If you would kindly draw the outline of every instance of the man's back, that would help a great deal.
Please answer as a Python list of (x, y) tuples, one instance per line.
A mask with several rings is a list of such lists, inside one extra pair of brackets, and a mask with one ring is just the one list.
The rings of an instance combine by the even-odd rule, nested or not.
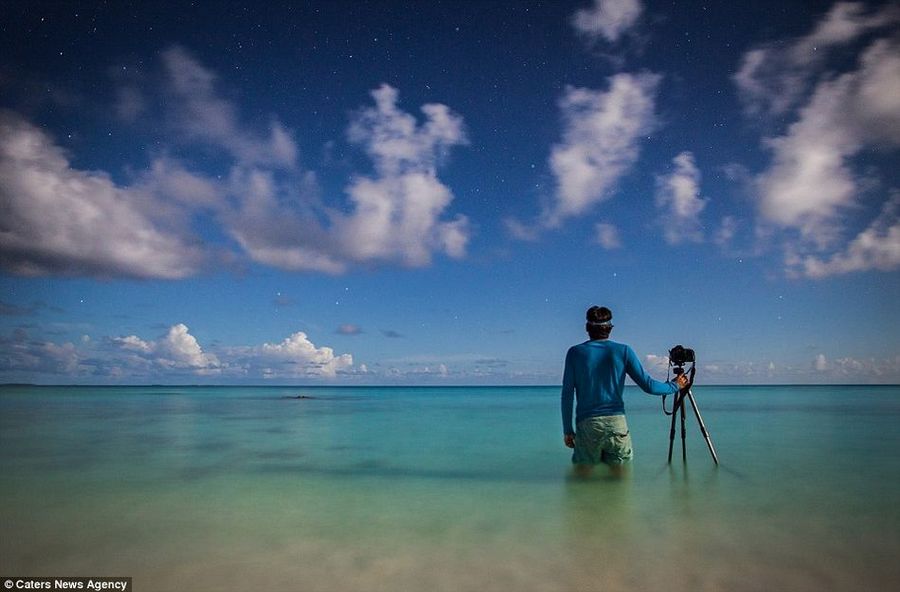
[(562, 401), (563, 429), (565, 433), (574, 433), (572, 426), (572, 409), (574, 396), (577, 392), (576, 422), (591, 417), (615, 415), (625, 415), (623, 396), (626, 376), (630, 376), (638, 386), (648, 393), (657, 395), (672, 394), (677, 391), (677, 385), (653, 380), (642, 367), (633, 349), (627, 345), (606, 339), (595, 339), (571, 347), (567, 353), (563, 380)]

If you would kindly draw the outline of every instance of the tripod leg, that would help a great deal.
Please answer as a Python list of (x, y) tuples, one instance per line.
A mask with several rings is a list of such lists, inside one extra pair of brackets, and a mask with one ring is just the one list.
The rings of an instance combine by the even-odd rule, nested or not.
[(683, 462), (686, 462), (686, 438), (685, 415), (685, 407), (682, 399), (681, 413), (680, 414), (681, 434), (681, 438), (682, 452)]
[(714, 462), (718, 465), (718, 460), (716, 452), (703, 420), (701, 416), (697, 405), (692, 395), (691, 391), (687, 391), (687, 396), (691, 403), (695, 415), (698, 421), (702, 434), (705, 439)]
[(673, 403), (671, 427), (670, 430), (668, 454), (668, 463), (671, 464), (672, 453), (676, 427), (676, 419), (678, 412), (680, 402), (682, 397), (680, 391), (675, 394)]

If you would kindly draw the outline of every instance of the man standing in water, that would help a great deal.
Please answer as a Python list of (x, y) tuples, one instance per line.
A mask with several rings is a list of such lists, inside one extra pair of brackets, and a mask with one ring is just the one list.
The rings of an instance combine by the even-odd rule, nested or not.
[[(631, 440), (625, 416), (623, 397), (626, 374), (645, 392), (655, 395), (670, 395), (687, 386), (687, 380), (682, 374), (669, 383), (653, 380), (643, 368), (636, 354), (630, 346), (609, 340), (609, 335), (613, 327), (611, 311), (605, 307), (592, 306), (586, 313), (586, 330), (590, 339), (569, 349), (566, 357), (561, 399), (561, 407), (565, 446), (574, 449), (572, 459), (577, 477), (586, 477), (595, 465), (601, 463), (608, 464), (614, 474), (621, 474), (622, 465), (633, 458)], [(576, 399), (576, 430), (572, 426), (573, 403)]]

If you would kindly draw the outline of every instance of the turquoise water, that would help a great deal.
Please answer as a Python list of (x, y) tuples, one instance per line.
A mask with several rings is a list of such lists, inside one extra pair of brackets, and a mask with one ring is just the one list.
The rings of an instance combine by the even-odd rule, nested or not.
[(696, 387), (694, 392), (722, 462), (715, 468), (693, 417), (688, 417), (688, 463), (683, 465), (678, 448), (671, 468), (665, 465), (669, 426), (657, 399), (630, 389), (625, 398), (637, 456), (629, 476), (616, 481), (601, 470), (587, 483), (569, 479), (569, 451), (562, 445), (557, 388), (0, 387), (0, 575), (132, 576), (137, 592), (179, 590), (438, 590), (881, 590), (900, 585), (900, 429), (900, 387)]

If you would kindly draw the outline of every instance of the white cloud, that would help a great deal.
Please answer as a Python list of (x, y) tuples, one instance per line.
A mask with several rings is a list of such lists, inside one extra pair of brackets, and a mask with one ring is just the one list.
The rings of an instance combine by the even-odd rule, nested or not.
[(656, 374), (667, 373), (669, 370), (669, 360), (668, 356), (660, 356), (653, 354), (646, 354), (644, 361), (645, 369), (652, 374)]
[(152, 353), (156, 347), (154, 343), (145, 341), (134, 335), (119, 338), (115, 338), (115, 340), (123, 349), (143, 353)]
[(881, 40), (872, 45), (863, 55), (860, 69), (819, 84), (809, 103), (801, 110), (799, 120), (790, 126), (786, 135), (767, 141), (774, 153), (773, 164), (759, 179), (761, 213), (768, 220), (784, 226), (799, 227), (805, 236), (821, 245), (831, 240), (840, 210), (854, 204), (859, 196), (858, 184), (850, 167), (849, 159), (874, 140), (900, 145), (900, 44)]
[(16, 330), (11, 339), (0, 337), (0, 372), (27, 377), (37, 374), (72, 376), (83, 375), (86, 369), (82, 366), (83, 356), (76, 345), (70, 342), (58, 344), (53, 342), (29, 339), (26, 333), (21, 330)]
[(827, 360), (826, 355), (819, 353), (814, 360), (813, 365), (816, 371), (823, 372), (828, 369), (828, 364)]
[(275, 166), (293, 167), (296, 162), (298, 149), (289, 132), (277, 121), (271, 121), (268, 136), (255, 133), (242, 127), (239, 122), (238, 111), (234, 104), (220, 97), (216, 90), (216, 75), (202, 65), (186, 50), (179, 46), (174, 46), (161, 53), (167, 77), (167, 89), (176, 99), (170, 110), (177, 128), (187, 139), (203, 141), (226, 150), (241, 163), (247, 165), (261, 164)]
[(822, 83), (809, 104), (801, 111), (799, 121), (791, 125), (786, 135), (766, 141), (774, 153), (772, 165), (757, 179), (760, 212), (766, 220), (782, 226), (799, 228), (805, 237), (823, 245), (833, 240), (835, 219), (840, 208), (852, 204), (856, 195), (856, 184), (846, 159), (860, 150), (861, 139), (845, 116), (852, 78), (850, 74), (836, 80)]
[(204, 353), (195, 337), (190, 334), (187, 326), (183, 324), (177, 324), (171, 328), (163, 339), (157, 341), (156, 346), (157, 361), (165, 366), (180, 368), (187, 367), (200, 371), (215, 370), (219, 365), (218, 358), (213, 354)]
[(124, 337), (114, 338), (113, 341), (123, 350), (136, 354), (140, 360), (137, 365), (144, 367), (149, 366), (154, 367), (163, 372), (185, 370), (198, 375), (209, 375), (221, 373), (222, 365), (216, 355), (204, 352), (194, 336), (190, 334), (187, 326), (181, 323), (172, 326), (164, 336), (154, 341), (146, 341), (134, 335)]
[(289, 270), (309, 270), (330, 273), (340, 273), (346, 270), (347, 261), (335, 239), (316, 219), (317, 213), (326, 218), (337, 214), (312, 202), (310, 196), (314, 179), (311, 174), (292, 186), (277, 183), (272, 172), (263, 169), (237, 167), (232, 172), (229, 182), (229, 192), (237, 197), (238, 206), (222, 215), (223, 225), (253, 261)]
[(467, 143), (461, 118), (441, 104), (427, 104), (421, 107), (426, 121), (420, 126), (413, 116), (397, 109), (398, 92), (387, 84), (371, 92), (377, 107), (365, 109), (358, 114), (348, 130), (349, 140), (363, 147), (372, 160), (377, 174), (374, 178), (358, 177), (346, 190), (354, 206), (354, 213), (336, 223), (344, 247), (351, 257), (360, 261), (398, 259), (407, 265), (420, 266), (429, 263), (433, 250), (458, 258), (464, 255), (468, 237), (468, 220), (462, 215), (451, 221), (441, 221), (440, 217), (453, 199), (452, 192), (436, 178), (436, 167), (452, 146)]
[(133, 86), (124, 86), (116, 90), (116, 101), (114, 107), (117, 116), (122, 120), (126, 122), (133, 122), (146, 110), (146, 101), (139, 89)]
[[(203, 208), (216, 209), (224, 206), (224, 198), (225, 194), (221, 184), (212, 179), (186, 169), (183, 164), (171, 158), (156, 158), (151, 164), (149, 169), (141, 174), (138, 184), (141, 188), (164, 198), (191, 209), (198, 209)], [(183, 210), (179, 208), (179, 214)]]
[(652, 74), (617, 74), (609, 79), (609, 89), (605, 91), (569, 87), (559, 102), (564, 121), (563, 142), (554, 146), (549, 159), (551, 169), (556, 179), (555, 201), (542, 213), (542, 224), (548, 227), (557, 227), (564, 219), (580, 214), (611, 196), (620, 178), (627, 173), (638, 159), (640, 140), (655, 127), (654, 102), (660, 76)]
[[(237, 105), (219, 94), (215, 74), (177, 45), (161, 53), (164, 75), (160, 88), (142, 95), (137, 88), (119, 93), (119, 117), (133, 116), (151, 100), (164, 99), (160, 108), (177, 132), (145, 171), (124, 170), (134, 179), (129, 186), (114, 182), (108, 173), (73, 169), (65, 153), (42, 131), (15, 114), (0, 112), (0, 268), (23, 275), (85, 275), (101, 277), (184, 278), (200, 271), (212, 246), (200, 246), (193, 223), (202, 215), (204, 223), (220, 227), (252, 261), (285, 269), (341, 273), (356, 264), (428, 265), (435, 254), (464, 257), (471, 231), (464, 215), (446, 216), (454, 194), (436, 175), (452, 147), (467, 143), (462, 118), (442, 104), (424, 104), (422, 121), (398, 108), (398, 91), (385, 84), (371, 93), (376, 105), (354, 113), (348, 129), (348, 140), (360, 146), (375, 166), (371, 174), (353, 176), (346, 186), (346, 199), (322, 199), (316, 175), (297, 166), (297, 147), (290, 133), (275, 118), (264, 133), (242, 124)], [(230, 160), (222, 174), (194, 172), (187, 161), (170, 156), (192, 142), (219, 149)]]
[[(345, 213), (316, 204), (305, 194), (293, 195), (277, 183), (270, 173), (256, 169), (240, 171), (234, 175), (235, 192), (242, 196), (240, 209), (228, 221), (231, 233), (252, 258), (263, 263), (293, 270), (310, 269), (340, 274), (352, 263), (397, 262), (409, 266), (423, 266), (429, 264), (434, 253), (442, 253), (455, 258), (464, 256), (470, 233), (468, 219), (461, 214), (450, 220), (442, 218), (453, 199), (452, 191), (437, 178), (436, 171), (451, 147), (466, 143), (462, 119), (443, 104), (428, 104), (421, 107), (426, 119), (421, 123), (397, 107), (398, 92), (387, 84), (371, 92), (376, 106), (363, 109), (355, 115), (348, 129), (348, 140), (361, 146), (374, 163), (375, 175), (357, 175), (345, 189), (352, 207)], [(319, 224), (319, 217), (328, 220), (328, 225)]]
[(700, 172), (695, 163), (693, 153), (686, 151), (679, 154), (673, 159), (674, 169), (671, 173), (657, 177), (656, 202), (657, 207), (662, 213), (661, 222), (663, 226), (665, 239), (670, 244), (678, 244), (685, 241), (702, 242), (703, 238), (699, 216), (706, 206), (707, 200), (700, 197)]
[(264, 343), (258, 346), (221, 347), (217, 352), (206, 352), (184, 324), (175, 324), (159, 339), (147, 341), (135, 335), (111, 339), (117, 349), (104, 364), (105, 368), (115, 366), (121, 376), (179, 376), (185, 374), (234, 378), (263, 378), (268, 379), (310, 377), (333, 378), (338, 374), (352, 372), (353, 356), (349, 354), (336, 355), (331, 347), (316, 347), (304, 332), (296, 332), (278, 343)]
[(714, 242), (721, 247), (725, 247), (731, 244), (737, 232), (738, 224), (736, 218), (733, 216), (729, 215), (723, 217), (719, 227), (714, 236)]
[[(759, 235), (771, 237), (775, 228), (785, 231), (785, 261), (787, 273), (816, 277), (873, 269), (889, 270), (898, 267), (896, 252), (896, 207), (888, 203), (864, 231), (847, 241), (847, 213), (860, 211), (878, 183), (877, 170), (869, 169), (864, 179), (855, 169), (859, 155), (865, 152), (895, 150), (900, 144), (900, 38), (889, 36), (863, 44), (863, 36), (900, 23), (900, 9), (893, 7), (868, 12), (861, 4), (842, 3), (834, 7), (810, 35), (788, 44), (783, 49), (763, 48), (745, 56), (745, 70), (735, 79), (743, 91), (756, 84), (756, 93), (775, 102), (756, 105), (756, 109), (797, 116), (783, 134), (763, 141), (772, 153), (771, 165), (754, 179), (760, 217)], [(847, 46), (846, 51), (852, 51), (851, 42), (859, 47), (855, 61), (843, 73), (825, 72), (825, 57), (814, 55), (814, 50)], [(757, 71), (747, 66), (748, 60), (766, 60), (766, 75), (749, 75)]]
[(304, 332), (296, 332), (277, 344), (265, 343), (255, 351), (257, 358), (256, 362), (263, 366), (263, 376), (267, 378), (284, 377), (316, 376), (333, 377), (339, 372), (349, 369), (353, 364), (353, 357), (349, 354), (335, 356), (332, 347), (316, 347), (308, 338)]
[(900, 268), (900, 194), (896, 194), (885, 205), (880, 215), (842, 250), (825, 259), (811, 255), (793, 258), (788, 261), (790, 271), (814, 278), (818, 278), (873, 269), (888, 271)]
[(602, 247), (607, 250), (614, 250), (622, 247), (622, 243), (619, 234), (618, 228), (612, 224), (606, 223), (598, 223), (595, 225), (596, 241)]
[(13, 113), (0, 111), (0, 250), (0, 266), (14, 273), (25, 275), (87, 275), (101, 277), (123, 276), (153, 278), (183, 278), (196, 272), (204, 259), (201, 251), (184, 233), (176, 231), (173, 224), (161, 219), (156, 207), (158, 201), (151, 192), (138, 186), (124, 187), (114, 183), (106, 173), (79, 170), (72, 167), (64, 151), (44, 132)]
[(766, 44), (749, 51), (743, 56), (741, 66), (733, 78), (749, 115), (764, 114), (778, 115), (786, 113), (799, 102), (807, 91), (816, 73), (824, 67), (829, 56), (835, 49), (847, 46), (869, 33), (897, 24), (900, 20), (900, 9), (891, 5), (871, 11), (861, 2), (838, 2), (808, 35), (787, 41)]
[(857, 358), (848, 356), (829, 360), (823, 353), (811, 358), (797, 362), (782, 361), (777, 364), (771, 361), (754, 362), (750, 361), (725, 361), (719, 360), (713, 363), (704, 363), (701, 368), (704, 384), (895, 384), (900, 378), (900, 356), (892, 358)]
[(536, 225), (524, 223), (514, 218), (504, 218), (503, 225), (507, 233), (513, 238), (517, 240), (533, 242), (539, 239), (540, 235), (540, 228)]
[(618, 41), (626, 31), (633, 27), (642, 13), (643, 7), (639, 0), (594, 0), (592, 8), (578, 9), (572, 18), (572, 25), (578, 32), (588, 36), (591, 40), (602, 38), (611, 43)]

